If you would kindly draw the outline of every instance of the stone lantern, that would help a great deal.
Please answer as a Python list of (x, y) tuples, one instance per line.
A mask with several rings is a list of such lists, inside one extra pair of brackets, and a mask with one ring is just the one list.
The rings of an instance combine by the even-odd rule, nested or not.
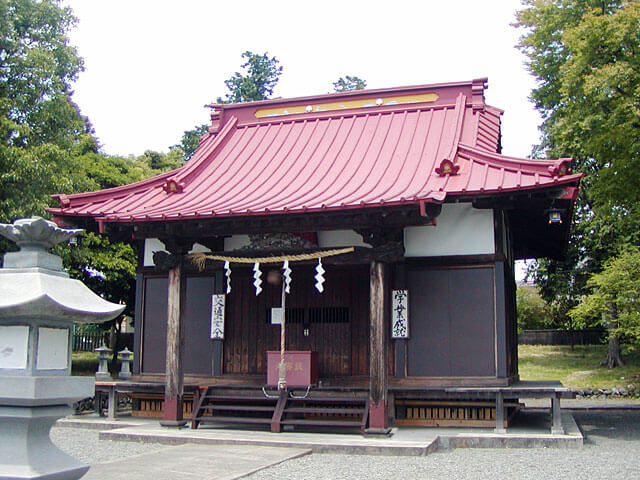
[(4, 266), (0, 271), (0, 479), (78, 479), (90, 468), (62, 452), (50, 442), (49, 431), (55, 420), (72, 412), (70, 404), (94, 395), (94, 377), (71, 377), (72, 323), (99, 323), (112, 319), (122, 312), (124, 306), (108, 302), (96, 295), (81, 282), (70, 278), (62, 269), (62, 261), (58, 256), (48, 253), (47, 249), (78, 234), (82, 231), (61, 229), (51, 222), (38, 217), (16, 220), (13, 224), (0, 224), (0, 234), (17, 243), (21, 251), (4, 254)]

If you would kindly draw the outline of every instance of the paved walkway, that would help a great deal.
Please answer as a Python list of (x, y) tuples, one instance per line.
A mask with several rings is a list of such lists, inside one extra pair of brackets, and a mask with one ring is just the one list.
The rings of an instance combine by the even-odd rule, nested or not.
[[(640, 399), (632, 398), (615, 398), (599, 399), (582, 398), (578, 399), (565, 399), (561, 401), (561, 405), (564, 410), (580, 411), (601, 410), (640, 410)], [(526, 408), (549, 408), (549, 400), (539, 399), (525, 399), (524, 401)]]
[(92, 465), (88, 473), (82, 479), (89, 480), (121, 479), (134, 480), (216, 479), (227, 480), (241, 478), (255, 472), (310, 453), (309, 449), (302, 449), (271, 447), (251, 447), (232, 445), (198, 445), (189, 444), (181, 446), (167, 447), (159, 451), (131, 457), (120, 461)]

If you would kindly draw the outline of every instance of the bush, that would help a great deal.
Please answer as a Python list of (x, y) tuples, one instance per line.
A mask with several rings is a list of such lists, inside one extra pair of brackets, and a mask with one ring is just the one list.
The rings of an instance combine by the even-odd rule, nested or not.
[(516, 295), (518, 332), (525, 330), (532, 330), (550, 328), (554, 327), (553, 317), (551, 309), (543, 300), (535, 286), (525, 285), (517, 287)]

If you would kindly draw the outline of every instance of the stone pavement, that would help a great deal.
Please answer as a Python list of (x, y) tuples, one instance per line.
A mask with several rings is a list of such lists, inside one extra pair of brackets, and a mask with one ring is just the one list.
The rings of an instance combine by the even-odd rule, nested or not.
[(204, 479), (229, 480), (243, 477), (260, 470), (310, 453), (309, 449), (269, 447), (251, 447), (235, 445), (201, 445), (187, 444), (182, 446), (170, 447), (154, 452), (131, 457), (115, 462), (93, 464), (83, 480), (123, 479), (132, 480), (147, 480)]
[[(607, 398), (605, 399), (578, 398), (574, 399), (566, 399), (562, 400), (561, 405), (563, 410), (580, 411), (603, 410), (640, 410), (640, 399), (636, 398)], [(524, 401), (526, 408), (549, 408), (549, 401), (544, 399), (525, 399)]]

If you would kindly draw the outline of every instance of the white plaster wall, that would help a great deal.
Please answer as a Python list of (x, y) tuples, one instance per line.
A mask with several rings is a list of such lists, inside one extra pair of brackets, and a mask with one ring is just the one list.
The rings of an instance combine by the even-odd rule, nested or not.
[(352, 246), (357, 247), (370, 247), (372, 246), (364, 242), (361, 235), (352, 230), (332, 230), (330, 231), (321, 231), (317, 232), (318, 240), (318, 246), (322, 248), (344, 247), (348, 247)]
[(68, 365), (69, 333), (69, 329), (39, 327), (38, 330), (38, 342), (36, 368), (40, 370), (66, 369)]
[(474, 209), (470, 203), (444, 204), (441, 213), (437, 218), (435, 226), (405, 227), (404, 232), (405, 257), (424, 257), (458, 255), (489, 254), (495, 254), (493, 211)]
[(143, 266), (154, 266), (153, 257), (153, 253), (157, 251), (166, 251), (164, 243), (159, 240), (154, 238), (145, 239), (144, 248), (144, 255)]
[(28, 350), (29, 330), (29, 326), (0, 326), (0, 368), (13, 369), (27, 369), (27, 354)]
[(209, 253), (211, 250), (207, 247), (198, 243), (194, 243), (193, 248), (188, 252), (191, 253)]
[[(153, 259), (153, 253), (157, 251), (166, 251), (164, 243), (158, 239), (154, 238), (145, 239), (144, 246), (144, 253), (143, 266), (154, 266)], [(195, 243), (189, 253), (205, 252), (209, 252), (211, 250), (201, 244)]]

